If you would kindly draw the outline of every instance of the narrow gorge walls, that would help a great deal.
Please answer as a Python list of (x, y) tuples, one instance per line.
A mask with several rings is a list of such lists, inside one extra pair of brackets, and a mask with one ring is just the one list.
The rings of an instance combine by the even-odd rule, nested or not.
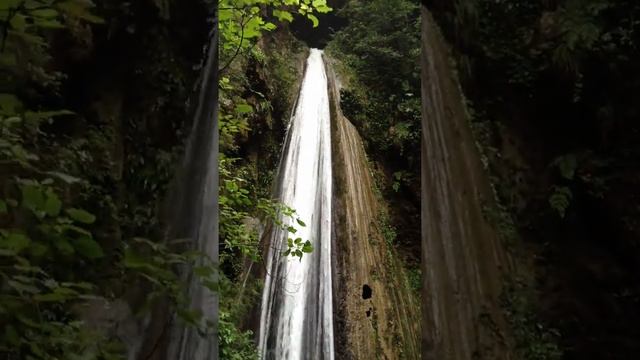
[(333, 202), (334, 283), (335, 313), (338, 342), (336, 359), (420, 359), (419, 343), (420, 325), (418, 320), (419, 306), (395, 249), (385, 241), (379, 215), (385, 205), (376, 195), (374, 183), (362, 140), (355, 126), (340, 112), (339, 85), (333, 68), (329, 66), (328, 73), (331, 99), (334, 188)]
[(469, 117), (449, 56), (449, 52), (430, 14), (422, 7), (422, 105), (423, 111), (422, 158), (422, 241), (423, 309), (422, 358), (426, 360), (514, 359), (509, 345), (507, 326), (499, 304), (503, 278), (510, 268), (509, 258), (495, 231), (483, 215), (483, 208), (493, 203), (494, 197), (469, 125)]

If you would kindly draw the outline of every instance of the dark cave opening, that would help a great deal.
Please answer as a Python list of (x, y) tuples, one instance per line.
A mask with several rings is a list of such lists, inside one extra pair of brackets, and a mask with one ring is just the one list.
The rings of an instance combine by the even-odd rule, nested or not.
[(366, 300), (366, 299), (370, 299), (372, 296), (372, 290), (370, 286), (364, 283), (362, 293), (362, 298)]

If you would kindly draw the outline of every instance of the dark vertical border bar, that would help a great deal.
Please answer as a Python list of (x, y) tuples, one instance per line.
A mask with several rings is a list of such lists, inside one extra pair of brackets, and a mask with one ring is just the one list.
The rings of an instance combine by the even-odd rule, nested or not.
[[(189, 239), (189, 249), (205, 254), (217, 268), (219, 260), (219, 239), (218, 234), (219, 220), (218, 197), (219, 178), (218, 159), (219, 148), (218, 115), (219, 64), (218, 49), (219, 38), (218, 19), (218, 1), (204, 4), (212, 9), (209, 18), (211, 28), (204, 58), (202, 71), (193, 95), (196, 101), (193, 108), (191, 127), (180, 169), (174, 181), (172, 192), (166, 204), (167, 224), (165, 239)], [(204, 319), (210, 324), (208, 334), (201, 334), (194, 326), (187, 326), (176, 318), (176, 314), (170, 313), (167, 301), (154, 308), (145, 331), (146, 339), (138, 359), (151, 360), (214, 360), (219, 358), (218, 325), (219, 293), (210, 290), (193, 278), (192, 268), (183, 268), (181, 276), (188, 289), (190, 307), (201, 311)], [(204, 6), (199, 0), (193, 0), (183, 6)], [(195, 265), (203, 265), (204, 261)]]

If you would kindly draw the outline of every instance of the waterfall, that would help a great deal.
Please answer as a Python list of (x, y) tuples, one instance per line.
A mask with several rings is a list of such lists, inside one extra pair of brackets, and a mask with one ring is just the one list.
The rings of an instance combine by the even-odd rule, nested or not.
[(294, 237), (310, 240), (314, 248), (312, 253), (303, 255), (302, 259), (283, 256), (290, 234), (280, 229), (273, 230), (266, 260), (267, 273), (263, 292), (260, 323), (259, 344), (262, 360), (306, 359), (321, 360), (332, 360), (334, 356), (331, 261), (331, 199), (332, 189), (330, 115), (327, 79), (322, 50), (312, 49), (309, 57), (296, 109), (289, 127), (281, 164), (277, 192), (280, 201), (295, 209), (300, 219), (307, 223), (305, 227), (296, 226), (298, 230)]

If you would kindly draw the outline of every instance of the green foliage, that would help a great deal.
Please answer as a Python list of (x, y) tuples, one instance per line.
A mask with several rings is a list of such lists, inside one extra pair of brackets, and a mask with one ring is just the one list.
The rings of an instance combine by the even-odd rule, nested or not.
[(509, 245), (513, 245), (518, 235), (516, 226), (510, 213), (507, 207), (496, 199), (497, 204), (491, 206), (486, 204), (482, 204), (482, 209), (483, 217), (494, 227), (502, 241)]
[(420, 267), (409, 267), (411, 268), (407, 268), (407, 275), (409, 283), (409, 284), (411, 288), (417, 296), (420, 296), (422, 288), (422, 275)]
[(220, 293), (225, 296), (220, 297), (219, 327), (218, 331), (219, 335), (220, 354), (222, 359), (254, 360), (258, 359), (257, 349), (254, 342), (254, 337), (252, 332), (242, 330), (238, 325), (246, 319), (246, 315), (251, 311), (256, 302), (260, 300), (262, 290), (260, 281), (253, 280), (245, 278), (240, 281), (231, 282), (223, 273), (220, 283)]
[[(83, 324), (79, 309), (89, 300), (121, 296), (122, 274), (126, 272), (129, 280), (137, 286), (146, 281), (153, 288), (148, 303), (160, 297), (169, 297), (178, 315), (192, 326), (201, 326), (203, 322), (189, 308), (182, 287), (175, 274), (176, 266), (198, 266), (195, 271), (211, 289), (216, 288), (210, 277), (214, 270), (201, 258), (193, 254), (179, 254), (153, 242), (136, 240), (123, 247), (123, 233), (136, 232), (149, 233), (140, 225), (155, 221), (155, 209), (145, 208), (144, 217), (118, 217), (119, 209), (113, 198), (118, 195), (111, 181), (127, 186), (113, 168), (125, 159), (113, 159), (111, 147), (117, 137), (108, 126), (91, 124), (79, 115), (64, 109), (50, 109), (49, 104), (61, 103), (68, 99), (60, 99), (61, 83), (65, 76), (53, 70), (64, 61), (50, 56), (49, 42), (60, 34), (73, 37), (90, 31), (89, 25), (100, 26), (104, 21), (93, 13), (93, 3), (85, 0), (0, 0), (0, 63), (3, 85), (0, 95), (0, 233), (0, 321), (3, 331), (0, 341), (0, 357), (10, 359), (121, 359), (125, 349), (117, 342), (101, 333), (103, 329), (91, 330), (92, 324)], [(129, 170), (138, 175), (146, 191), (160, 192), (159, 181), (151, 181), (159, 172), (137, 172), (145, 157), (141, 156)], [(158, 150), (154, 167), (166, 172), (168, 163), (166, 153)], [(62, 130), (67, 129), (88, 128), (80, 135)], [(129, 189), (130, 198), (139, 196)]]
[[(36, 161), (20, 164), (32, 172), (32, 178), (16, 178), (12, 185), (13, 191), (9, 190), (1, 201), (0, 223), (14, 225), (0, 228), (0, 271), (3, 293), (0, 297), (0, 320), (5, 325), (4, 334), (0, 339), (0, 353), (4, 356), (19, 358), (47, 359), (53, 356), (61, 358), (101, 358), (116, 359), (119, 348), (101, 335), (87, 330), (81, 322), (75, 319), (72, 307), (94, 297), (96, 286), (90, 279), (74, 273), (73, 269), (90, 265), (105, 255), (101, 245), (95, 240), (89, 228), (96, 220), (95, 216), (83, 208), (71, 207), (58, 195), (77, 180), (71, 176), (56, 172), (55, 179), (39, 169)], [(3, 157), (11, 158), (11, 153), (4, 153)], [(33, 155), (25, 159), (35, 159)]]
[[(577, 237), (587, 243), (597, 239), (599, 235), (582, 232), (583, 225), (601, 211), (616, 213), (633, 213), (637, 181), (630, 180), (638, 162), (638, 104), (633, 95), (638, 93), (638, 39), (640, 3), (636, 1), (590, 0), (529, 1), (523, 0), (491, 1), (487, 0), (460, 1), (431, 4), (435, 19), (439, 22), (452, 46), (459, 69), (465, 76), (464, 90), (473, 100), (476, 112), (495, 130), (494, 147), (504, 151), (492, 166), (501, 174), (497, 182), (520, 196), (519, 202), (509, 209), (522, 228), (526, 228), (527, 238), (545, 242), (544, 254), (562, 254), (556, 238)], [(545, 309), (533, 309), (523, 304), (532, 294), (522, 294), (515, 300), (514, 323), (525, 358), (560, 359), (557, 343), (558, 335), (546, 330), (533, 315), (540, 311), (563, 328), (566, 357), (589, 357), (589, 350), (582, 340), (603, 341), (602, 328), (607, 326), (582, 314), (569, 324), (557, 320), (557, 313), (547, 310), (564, 301), (556, 294), (545, 299)], [(574, 283), (566, 279), (556, 282), (555, 272), (567, 269), (564, 256), (552, 257), (536, 263), (540, 286), (547, 287), (548, 278), (554, 279), (554, 287), (565, 288)], [(549, 216), (538, 216), (541, 209), (565, 219), (571, 211), (572, 221), (563, 223), (560, 227), (548, 224)], [(623, 238), (638, 238), (636, 229), (615, 240), (627, 244)], [(576, 302), (579, 307), (588, 306), (591, 297)], [(624, 226), (603, 224), (597, 226), (614, 226), (608, 233), (614, 233)], [(572, 334), (576, 324), (580, 324), (581, 335)], [(632, 352), (629, 347), (621, 346), (621, 353)], [(621, 179), (616, 191), (613, 178)], [(612, 316), (613, 329), (618, 318)], [(579, 260), (584, 265), (591, 261)], [(621, 333), (614, 339), (619, 342)]]
[(560, 39), (552, 54), (552, 60), (556, 66), (570, 72), (576, 72), (580, 70), (577, 67), (583, 51), (588, 51), (596, 46), (602, 35), (603, 30), (599, 24), (597, 19), (604, 11), (613, 6), (613, 4), (606, 0), (570, 0), (565, 3), (563, 7), (559, 9), (558, 14), (559, 18), (558, 31), (562, 34)]
[(393, 178), (392, 189), (396, 192), (398, 192), (403, 185), (407, 184), (411, 181), (412, 177), (412, 174), (407, 171), (401, 171), (394, 172), (392, 176)]
[[(6, 73), (6, 83), (12, 91), (19, 91), (30, 82), (34, 81), (46, 87), (53, 87), (58, 85), (61, 77), (61, 73), (51, 73), (45, 70), (44, 66), (50, 57), (47, 51), (48, 43), (45, 37), (46, 33), (54, 30), (67, 29), (67, 25), (70, 20), (94, 23), (103, 23), (102, 19), (90, 13), (94, 5), (89, 1), (73, 0), (0, 0), (0, 18), (4, 20), (0, 27), (0, 64)], [(21, 101), (14, 97), (13, 110), (18, 110)], [(26, 71), (25, 66), (28, 62), (32, 67), (31, 71)]]
[(562, 180), (565, 185), (554, 185), (548, 201), (552, 209), (557, 212), (560, 217), (564, 218), (567, 211), (574, 197), (574, 189), (579, 185), (586, 190), (588, 194), (594, 198), (603, 198), (607, 189), (606, 180), (602, 177), (594, 174), (593, 172), (609, 166), (609, 162), (595, 157), (592, 152), (578, 152), (564, 155), (557, 158), (551, 162), (551, 166), (557, 170)]
[(302, 238), (299, 237), (294, 239), (290, 238), (287, 239), (287, 243), (288, 249), (282, 254), (285, 256), (297, 256), (301, 262), (304, 253), (311, 253), (313, 250), (313, 246), (309, 240), (303, 242)]
[[(220, 222), (220, 237), (224, 242), (226, 249), (234, 255), (237, 250), (242, 256), (247, 256), (255, 261), (259, 260), (258, 228), (250, 229), (247, 225), (246, 221), (252, 218), (261, 219), (270, 222), (291, 234), (295, 234), (297, 230), (296, 226), (303, 227), (307, 225), (296, 215), (295, 210), (282, 203), (268, 199), (253, 196), (248, 188), (247, 171), (241, 167), (233, 167), (240, 159), (227, 159), (222, 153), (219, 164), (221, 189), (219, 196)], [(296, 239), (292, 241), (286, 254), (301, 257), (303, 253), (311, 252), (312, 247), (309, 241), (302, 243)], [(228, 253), (222, 253), (223, 262), (227, 260)], [(237, 261), (236, 256), (232, 255), (229, 261)]]
[(315, 28), (318, 24), (317, 13), (326, 13), (332, 10), (324, 0), (222, 0), (218, 2), (219, 8), (219, 27), (221, 35), (221, 57), (224, 64), (223, 69), (227, 69), (238, 54), (245, 54), (252, 49), (256, 41), (266, 31), (272, 31), (276, 29), (275, 21), (290, 22), (294, 20), (294, 13), (308, 18), (313, 24)]
[(573, 195), (570, 189), (564, 186), (560, 187), (554, 185), (553, 192), (549, 198), (549, 204), (551, 208), (555, 210), (561, 218), (565, 217), (567, 209), (569, 208)]
[(122, 262), (124, 270), (127, 272), (129, 281), (143, 280), (151, 285), (151, 289), (146, 298), (146, 302), (139, 311), (149, 311), (157, 300), (169, 298), (171, 308), (185, 324), (198, 328), (200, 334), (210, 334), (211, 325), (216, 319), (206, 319), (201, 312), (190, 308), (191, 299), (187, 297), (188, 291), (182, 278), (173, 270), (177, 267), (190, 268), (202, 285), (211, 291), (218, 291), (219, 287), (216, 279), (217, 269), (213, 262), (206, 255), (196, 251), (187, 251), (179, 254), (173, 250), (179, 242), (175, 241), (168, 244), (157, 243), (144, 238), (135, 238), (125, 246)]
[[(245, 158), (248, 140), (254, 136), (267, 137), (264, 131), (275, 132), (273, 116), (284, 116), (288, 113), (290, 92), (295, 82), (295, 67), (282, 49), (264, 48), (268, 40), (258, 45), (258, 40), (266, 32), (275, 31), (277, 22), (291, 22), (296, 14), (306, 17), (316, 24), (317, 20), (314, 14), (331, 11), (324, 0), (305, 1), (275, 0), (252, 0), (244, 1), (224, 0), (219, 2), (220, 10), (221, 49), (220, 110), (219, 114), (220, 140), (220, 187), (219, 194), (221, 250), (220, 254), (221, 282), (220, 294), (221, 298), (219, 338), (222, 358), (228, 359), (257, 359), (252, 333), (240, 330), (239, 325), (260, 294), (246, 273), (246, 260), (259, 263), (261, 247), (259, 236), (264, 226), (272, 226), (283, 230), (288, 236), (283, 249), (277, 249), (285, 256), (301, 258), (305, 254), (314, 250), (310, 240), (294, 236), (298, 228), (306, 225), (289, 206), (271, 199), (271, 188), (270, 179), (263, 179), (263, 171), (255, 164)], [(271, 84), (261, 83), (252, 72), (268, 68)], [(274, 148), (272, 156), (280, 156), (279, 146)], [(284, 109), (283, 114), (274, 114), (274, 108)], [(281, 141), (276, 133), (277, 145)]]
[(220, 354), (222, 359), (237, 360), (258, 360), (259, 358), (258, 353), (253, 341), (253, 333), (249, 331), (244, 332), (238, 329), (234, 322), (229, 319), (229, 315), (226, 311), (221, 311), (219, 317), (219, 328), (218, 332), (220, 341)]
[(573, 154), (569, 154), (564, 156), (559, 157), (551, 163), (553, 166), (557, 167), (562, 177), (567, 180), (573, 180), (576, 172), (577, 166), (577, 157)]
[(399, 152), (402, 158), (408, 158), (410, 162), (418, 159), (415, 149), (419, 149), (420, 131), (420, 83), (419, 56), (420, 52), (419, 31), (419, 12), (417, 3), (407, 0), (375, 0), (366, 2), (354, 1), (348, 2), (339, 14), (349, 19), (348, 25), (337, 33), (327, 49), (345, 65), (348, 75), (348, 89), (341, 92), (341, 106), (346, 116), (358, 126), (372, 154), (377, 155)]
[(377, 223), (379, 224), (382, 237), (389, 248), (393, 247), (397, 236), (397, 231), (390, 221), (388, 213), (386, 209), (381, 209), (378, 214), (377, 219)]
[(563, 353), (557, 345), (557, 340), (560, 334), (556, 330), (548, 328), (540, 321), (536, 315), (537, 311), (531, 299), (535, 298), (524, 284), (516, 280), (512, 281), (507, 281), (501, 297), (501, 302), (514, 333), (516, 344), (516, 348), (520, 356), (526, 360), (557, 360), (562, 359)]
[(89, 330), (77, 319), (72, 307), (96, 296), (97, 287), (91, 278), (82, 274), (82, 270), (96, 263), (106, 255), (102, 246), (94, 237), (91, 229), (97, 218), (72, 198), (62, 195), (83, 185), (78, 178), (51, 167), (33, 150), (35, 141), (46, 135), (41, 129), (43, 125), (52, 123), (58, 117), (74, 116), (72, 112), (65, 110), (36, 110), (27, 104), (39, 100), (27, 91), (35, 83), (47, 89), (55, 89), (59, 82), (61, 74), (45, 71), (45, 65), (48, 60), (46, 35), (53, 29), (67, 29), (63, 19), (101, 23), (101, 19), (91, 14), (91, 3), (83, 1), (36, 1), (4, 0), (0, 3), (0, 16), (3, 20), (0, 38), (0, 61), (3, 71), (3, 90), (10, 92), (0, 94), (0, 166), (4, 175), (8, 171), (14, 177), (2, 176), (3, 190), (0, 194), (0, 267), (2, 294), (0, 298), (0, 321), (4, 327), (0, 343), (1, 357), (40, 359), (61, 358), (67, 359), (84, 358), (116, 359), (120, 349), (100, 334)]

